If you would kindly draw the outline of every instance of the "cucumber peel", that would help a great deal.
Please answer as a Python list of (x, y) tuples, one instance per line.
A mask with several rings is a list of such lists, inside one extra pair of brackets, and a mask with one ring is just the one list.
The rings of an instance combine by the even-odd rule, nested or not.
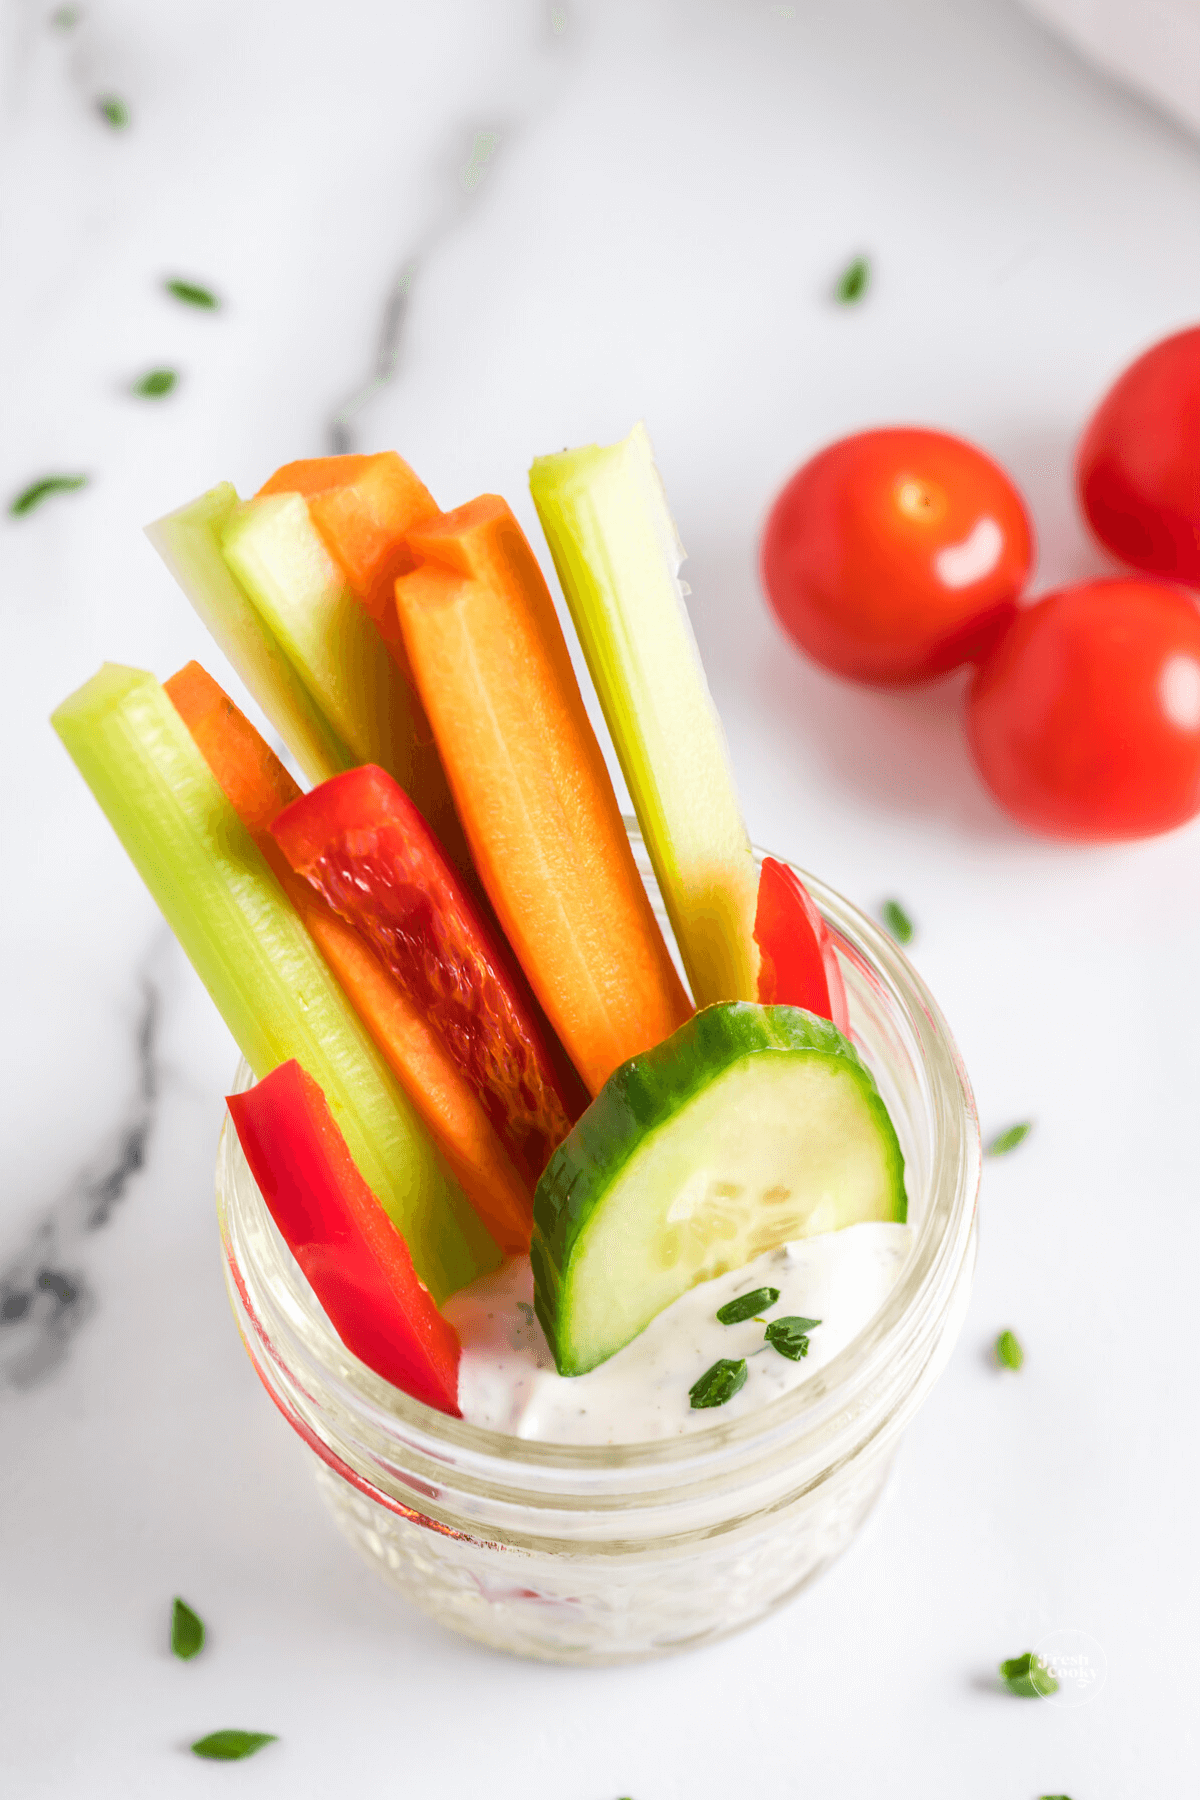
[(874, 1079), (847, 1039), (830, 1022), (794, 1007), (731, 1003), (700, 1011), (665, 1042), (620, 1066), (551, 1159), (536, 1189), (531, 1257), (535, 1279), (535, 1306), (561, 1375), (581, 1375), (619, 1350), (684, 1292), (791, 1240), (869, 1220), (904, 1222), (907, 1213), (902, 1152)]
[(437, 1302), (499, 1264), (501, 1254), (452, 1177), (445, 1171), (423, 1126), (212, 773), (162, 687), (149, 673), (108, 664), (55, 711), (51, 721), (219, 1009), (254, 1074), (260, 1078), (293, 1056), (320, 1086), (364, 1179), (403, 1235), (417, 1271)]
[(698, 1008), (722, 1001), (757, 1000), (759, 953), (753, 936), (759, 877), (736, 794), (725, 736), (705, 678), (678, 576), (684, 555), (644, 426), (638, 423), (626, 439), (609, 447), (591, 446), (535, 459), (530, 472), (531, 492), (614, 744)]
[(233, 485), (224, 482), (192, 502), (146, 527), (147, 535), (233, 668), (296, 758), (308, 782), (316, 784), (355, 765), (359, 759), (333, 727), (291, 663), (277, 637), (235, 577), (222, 555), (221, 535), (241, 504)]
[(303, 494), (281, 493), (255, 498), (231, 512), (221, 530), (221, 548), (228, 568), (288, 657), (335, 736), (347, 747), (352, 764), (375, 763), (411, 792), (414, 733), (412, 694), (366, 608), (355, 598), (311, 520)]

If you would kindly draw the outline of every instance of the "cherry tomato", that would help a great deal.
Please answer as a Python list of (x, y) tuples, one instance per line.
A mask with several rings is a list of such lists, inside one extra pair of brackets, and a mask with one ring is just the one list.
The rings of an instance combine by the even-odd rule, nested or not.
[(976, 672), (967, 699), (967, 737), (978, 768), (997, 799), (1020, 822), (1052, 836), (1104, 840), (1146, 836), (1178, 826), (1200, 810), (1200, 611), (1189, 594), (1163, 583), (1127, 578), (1100, 580), (1058, 590), (1022, 611)]
[(1035, 555), (1032, 528), (1020, 495), (1003, 471), (975, 447), (947, 435), (925, 429), (887, 428), (858, 434), (829, 445), (799, 470), (783, 488), (769, 516), (762, 545), (762, 579), (773, 610), (796, 643), (815, 660), (841, 675), (880, 685), (908, 684), (931, 677), (983, 652), (1009, 621)]
[(1200, 328), (1190, 329), (1160, 342), (1131, 364), (1104, 398), (1080, 440), (1076, 473), (1082, 507), (1097, 537), (1120, 558), (1138, 569), (1191, 583), (1200, 583)]

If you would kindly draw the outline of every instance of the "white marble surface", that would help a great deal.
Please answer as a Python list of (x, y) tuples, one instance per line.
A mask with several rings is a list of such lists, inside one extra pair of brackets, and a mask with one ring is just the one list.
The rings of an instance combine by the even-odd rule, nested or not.
[[(907, 698), (854, 691), (807, 668), (775, 634), (755, 586), (755, 535), (774, 487), (819, 442), (871, 421), (933, 422), (975, 438), (1006, 461), (1033, 500), (1046, 583), (1103, 568), (1071, 507), (1069, 448), (1093, 397), (1136, 348), (1194, 317), (1200, 288), (1200, 148), (1090, 71), (1007, 0), (800, 0), (796, 6), (616, 0), (565, 5), (87, 0), (72, 31), (16, 0), (3, 13), (5, 493), (50, 470), (90, 472), (90, 488), (3, 523), (6, 1035), (0, 1257), (12, 1314), (0, 1341), (0, 1790), (25, 1797), (350, 1792), (653, 1800), (750, 1794), (1102, 1800), (1197, 1789), (1196, 1338), (1200, 1228), (1195, 1155), (1200, 827), (1135, 848), (1064, 849), (1019, 836), (979, 791), (957, 734), (955, 684)], [(912, 1432), (890, 1500), (850, 1556), (800, 1601), (746, 1637), (657, 1667), (595, 1673), (536, 1668), (484, 1653), (403, 1610), (330, 1530), (294, 1439), (260, 1392), (232, 1328), (219, 1273), (210, 1176), (233, 1048), (46, 723), (51, 707), (108, 656), (168, 672), (194, 654), (225, 671), (139, 532), (139, 524), (224, 476), (250, 489), (280, 461), (326, 448), (335, 416), (371, 379), (388, 291), (414, 268), (394, 378), (351, 416), (355, 445), (401, 448), (445, 504), (495, 488), (535, 530), (523, 475), (533, 453), (649, 424), (690, 555), (696, 628), (728, 728), (751, 829), (868, 905), (897, 892), (921, 922), (915, 955), (958, 1030), (987, 1128), (1035, 1115), (1028, 1145), (986, 1172), (977, 1292), (958, 1355)], [(1015, 1700), (995, 1691), (994, 1665), (1054, 1630), (1086, 1631), (1108, 1657), (1104, 1691), (1078, 1709)], [(281, 1734), (257, 1760), (223, 1773), (180, 1750), (195, 1734), (229, 1724)], [(165, 1654), (168, 1600), (179, 1591), (210, 1621), (210, 1648), (191, 1666)], [(876, 285), (857, 311), (829, 305), (830, 282), (860, 248), (875, 258)], [(228, 304), (214, 316), (173, 305), (157, 284), (175, 272), (212, 283)], [(179, 393), (157, 406), (126, 397), (130, 377), (159, 362), (184, 371)], [(987, 1346), (1009, 1324), (1028, 1350), (1019, 1378), (996, 1373)], [(91, 109), (103, 91), (128, 99), (131, 127), (112, 132)]]

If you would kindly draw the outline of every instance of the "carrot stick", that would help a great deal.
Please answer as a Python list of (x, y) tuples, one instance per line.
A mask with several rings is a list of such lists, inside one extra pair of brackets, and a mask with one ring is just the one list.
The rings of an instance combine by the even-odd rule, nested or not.
[(415, 524), (438, 513), (436, 503), (416, 474), (394, 451), (371, 456), (330, 457), (287, 464), (272, 476), (259, 493), (298, 492), (306, 496), (311, 519), (355, 595), (375, 619), (394, 654), (411, 679), (392, 601), (394, 579), (416, 566), (405, 535)]
[(407, 541), (420, 566), (396, 582), (396, 604), (405, 642), (477, 870), (536, 995), (589, 1089), (595, 1094), (616, 1066), (671, 1034), (691, 1011), (637, 871), (600, 747), (588, 720), (553, 603), (534, 555), (507, 504), (497, 496), (485, 496), (411, 529)]
[(313, 939), (434, 1138), (479, 1217), (507, 1254), (528, 1248), (532, 1216), (531, 1196), (471, 1087), (430, 1026), (351, 927), (336, 915), (302, 878), (295, 875), (268, 830), (271, 822), (301, 791), (258, 732), (201, 666), (193, 661), (163, 685), (225, 795), (252, 834)]
[(376, 455), (329, 457), (289, 463), (277, 471), (260, 490), (260, 495), (289, 492), (304, 495), (311, 520), (357, 601), (369, 612), (412, 693), (415, 748), (410, 793), (451, 859), (475, 891), (475, 879), (461, 825), (455, 813), (396, 617), (393, 593), (396, 577), (414, 568), (416, 559), (407, 546), (406, 533), (420, 521), (437, 515), (436, 503), (416, 474), (394, 451)]
[(243, 824), (258, 838), (269, 837), (270, 822), (302, 792), (292, 776), (249, 721), (201, 665), (192, 660), (164, 683), (165, 690)]
[(333, 486), (354, 480), (372, 459), (363, 455), (341, 455), (293, 461), (279, 468), (259, 490), (259, 495), (293, 491), (308, 496)]

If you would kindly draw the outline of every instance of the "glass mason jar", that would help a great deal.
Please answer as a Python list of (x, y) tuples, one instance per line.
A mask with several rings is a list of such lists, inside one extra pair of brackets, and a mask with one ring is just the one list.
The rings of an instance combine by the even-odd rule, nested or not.
[[(946, 1363), (964, 1316), (973, 1268), (980, 1153), (978, 1126), (968, 1080), (938, 1006), (892, 940), (868, 918), (814, 878), (798, 870), (831, 929), (846, 983), (853, 1038), (879, 1083), (904, 1151), (914, 1247), (886, 1303), (857, 1338), (806, 1381), (758, 1410), (679, 1438), (619, 1446), (581, 1447), (523, 1440), (449, 1418), (404, 1395), (365, 1367), (341, 1345), (272, 1222), (227, 1120), (218, 1153), (217, 1198), (227, 1282), (239, 1330), (265, 1388), (311, 1452), (316, 1478), (338, 1525), (381, 1576), (440, 1623), (491, 1646), (552, 1661), (601, 1664), (665, 1654), (737, 1631), (784, 1602), (847, 1548), (880, 1494), (905, 1428)], [(630, 826), (637, 861), (664, 929), (670, 935), (640, 835)]]

